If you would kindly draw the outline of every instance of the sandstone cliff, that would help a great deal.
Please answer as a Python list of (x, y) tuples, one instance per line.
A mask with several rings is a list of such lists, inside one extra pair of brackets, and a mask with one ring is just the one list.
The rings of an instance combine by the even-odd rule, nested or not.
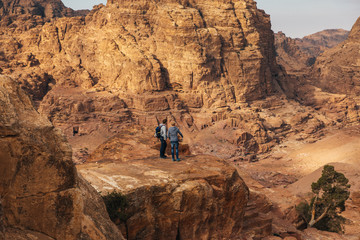
[(92, 187), (78, 175), (72, 161), (71, 149), (58, 129), (54, 128), (51, 123), (34, 109), (30, 99), (12, 79), (0, 75), (0, 188), (0, 211), (1, 233), (5, 239), (102, 239), (122, 239), (122, 235), (111, 222), (106, 212), (105, 207), (100, 197)]
[(38, 16), (46, 20), (50, 20), (54, 18), (64, 17), (68, 17), (86, 14), (86, 11), (75, 11), (69, 8), (65, 7), (61, 0), (53, 0), (49, 1), (43, 0), (20, 0), (22, 1), (14, 0), (2, 0), (0, 3), (0, 19), (4, 22), (8, 21), (12, 21), (17, 18), (26, 16), (29, 18)]
[(303, 51), (297, 43), (296, 39), (291, 39), (293, 38), (287, 37), (283, 32), (279, 32), (275, 34), (275, 45), (277, 56), (277, 62), (281, 65), (286, 69), (287, 73), (294, 74), (298, 74), (302, 72), (305, 72), (308, 67), (313, 63), (314, 57), (307, 53)]
[[(55, 126), (63, 130), (76, 152), (74, 160), (78, 163), (87, 162), (78, 167), (99, 190), (127, 189), (126, 193), (134, 206), (141, 204), (147, 211), (147, 215), (139, 213), (137, 206), (130, 209), (129, 236), (167, 237), (172, 236), (227, 237), (240, 233), (243, 211), (247, 211), (245, 228), (247, 235), (263, 237), (270, 233), (271, 218), (268, 217), (270, 205), (265, 197), (257, 194), (249, 195), (254, 201), (245, 208), (246, 191), (242, 181), (228, 165), (214, 157), (187, 157), (177, 170), (172, 168), (172, 162), (157, 162), (158, 151), (152, 137), (156, 124), (165, 118), (178, 124), (185, 135), (184, 143), (189, 145), (193, 154), (212, 154), (243, 164), (251, 164), (257, 160), (256, 154), (266, 152), (289, 136), (293, 136), (295, 142), (305, 141), (313, 142), (323, 134), (322, 130), (327, 126), (340, 126), (344, 123), (360, 121), (358, 104), (342, 95), (324, 93), (317, 88), (299, 88), (304, 82), (281, 81), (284, 75), (275, 62), (274, 42), (268, 15), (256, 8), (256, 3), (251, 0), (225, 1), (185, 0), (135, 1), (109, 0), (107, 6), (99, 5), (86, 16), (70, 17), (64, 13), (58, 15), (34, 14), (32, 4), (23, 6), (19, 17), (5, 17), (1, 19), (0, 58), (0, 71), (19, 80), (23, 89), (30, 93), (39, 111), (47, 116)], [(83, 214), (82, 210), (76, 210), (77, 219), (98, 214), (90, 210), (100, 208), (94, 205)], [(68, 180), (74, 190), (87, 192), (76, 187), (86, 183)], [(296, 98), (297, 102), (289, 100), (282, 94), (272, 95), (284, 91)], [(245, 191), (234, 190), (234, 195), (228, 194), (229, 183)], [(77, 231), (79, 222), (74, 219), (73, 229), (68, 230), (71, 234)], [(10, 227), (0, 234), (20, 234)], [(128, 185), (120, 188), (123, 180), (117, 172), (122, 172)], [(43, 137), (61, 140), (43, 130)], [(232, 201), (240, 196), (242, 200), (240, 206), (235, 206)], [(67, 170), (72, 171), (70, 157), (66, 156)], [(9, 201), (1, 201), (6, 216)], [(213, 215), (224, 213), (219, 224)], [(254, 208), (263, 208), (265, 214), (258, 214)], [(200, 203), (187, 201), (191, 198), (202, 199)], [(198, 225), (190, 226), (189, 219), (195, 219)], [(20, 223), (27, 226), (36, 223), (30, 221)], [(86, 227), (101, 235), (96, 227)], [(285, 182), (289, 181), (287, 177), (280, 173)], [(42, 141), (40, 136), (35, 136), (35, 141)], [(231, 209), (240, 215), (231, 215)], [(136, 182), (145, 187), (133, 186)], [(264, 224), (264, 228), (259, 228), (257, 224)], [(229, 197), (230, 201), (224, 201), (224, 197)], [(210, 158), (211, 170), (207, 165)], [(188, 163), (198, 167), (193, 169)], [(153, 219), (157, 224), (149, 224)], [(46, 126), (51, 126), (45, 119)], [(202, 209), (204, 214), (196, 211)], [(113, 163), (120, 160), (119, 165)]]
[(132, 160), (124, 162), (120, 159), (114, 158), (110, 160), (98, 157), (98, 162), (88, 163), (76, 166), (80, 172), (96, 189), (104, 194), (117, 190), (124, 194), (129, 204), (125, 211), (128, 216), (125, 227), (129, 239), (238, 239), (241, 235), (245, 209), (249, 196), (248, 188), (238, 174), (235, 168), (231, 166), (225, 161), (212, 156), (202, 156), (183, 157), (181, 162), (173, 162), (168, 159), (149, 158), (138, 160)]
[[(263, 11), (256, 9), (256, 3), (250, 0), (231, 2), (216, 1), (209, 5), (206, 1), (178, 2), (165, 0), (157, 3), (138, 0), (130, 3), (123, 1), (110, 1), (108, 6), (95, 9), (85, 18), (60, 19), (28, 33), (24, 32), (16, 40), (24, 43), (15, 47), (17, 56), (23, 55), (23, 67), (27, 68), (29, 64), (33, 67), (29, 73), (36, 80), (36, 75), (41, 76), (46, 73), (56, 84), (76, 85), (88, 88), (96, 84), (98, 88), (135, 94), (154, 91), (173, 90), (190, 93), (203, 99), (203, 103), (209, 107), (214, 105), (211, 99), (220, 99), (220, 104), (263, 98), (274, 91), (275, 77), (278, 73), (273, 48), (273, 41), (269, 18)], [(19, 71), (14, 71), (21, 75), (23, 68), (17, 65)], [(43, 82), (49, 82), (45, 78)]]
[[(56, 126), (62, 128), (70, 138), (72, 126), (80, 126), (83, 134), (94, 134), (101, 131), (105, 135), (92, 138), (97, 142), (91, 146), (79, 146), (79, 148), (91, 150), (126, 124), (152, 126), (156, 125), (158, 120), (169, 116), (191, 132), (200, 130), (204, 126), (221, 119), (223, 114), (231, 108), (238, 109), (243, 102), (264, 98), (276, 92), (281, 92), (278, 82), (282, 74), (275, 61), (273, 38), (268, 15), (256, 8), (256, 3), (251, 0), (231, 1), (215, 1), (210, 4), (206, 1), (171, 1), (151, 2), (138, 0), (130, 2), (122, 1), (109, 1), (108, 6), (98, 5), (87, 17), (60, 18), (47, 23), (43, 26), (24, 19), (22, 25), (33, 24), (32, 28), (15, 27), (11, 32), (6, 26), (0, 46), (4, 49), (0, 63), (3, 74), (8, 74), (22, 82), (22, 86), (40, 106), (39, 111), (47, 115)], [(207, 113), (192, 117), (201, 110)], [(262, 144), (272, 140), (262, 139)]]
[(279, 32), (275, 34), (275, 44), (277, 55), (277, 59), (278, 63), (284, 67), (288, 73), (295, 74), (305, 74), (310, 71), (310, 67), (314, 64), (317, 57), (323, 52), (329, 49), (334, 47), (340, 43), (346, 40), (350, 32), (342, 29), (329, 29), (306, 36), (302, 38), (297, 38), (293, 39), (287, 36), (283, 33)]
[(329, 30), (324, 30), (304, 37), (300, 39), (299, 38), (295, 39), (296, 43), (300, 48), (303, 51), (311, 55), (312, 56), (316, 57), (322, 53), (323, 52), (329, 49), (334, 47), (340, 43), (346, 40), (349, 34), (349, 31), (341, 29), (327, 29)]
[[(284, 76), (275, 61), (273, 38), (268, 15), (257, 9), (254, 1), (216, 1), (209, 4), (205, 1), (171, 1), (151, 2), (138, 0), (133, 2), (119, 1), (109, 1), (108, 6), (98, 5), (86, 17), (60, 18), (39, 26), (27, 19), (22, 19), (23, 25), (3, 28), (4, 34), (0, 41), (0, 46), (4, 49), (0, 58), (1, 71), (21, 81), (23, 88), (30, 94), (39, 106), (39, 111), (47, 115), (52, 122), (63, 130), (79, 156), (85, 155), (107, 139), (128, 126), (154, 127), (163, 118), (176, 121), (184, 130), (197, 152), (204, 153), (204, 148), (194, 146), (207, 140), (206, 132), (218, 131), (223, 124), (210, 128), (223, 120), (230, 133), (215, 142), (232, 143), (234, 151), (228, 155), (235, 157), (248, 153), (254, 154), (268, 151), (285, 136), (304, 130), (301, 124), (312, 118), (310, 128), (304, 131), (309, 135), (349, 116), (340, 110), (337, 117), (318, 116), (308, 108), (304, 109), (296, 103), (290, 103), (294, 111), (303, 113), (304, 120), (294, 121), (289, 117), (291, 109), (280, 111), (274, 116), (270, 109), (278, 109), (287, 104), (282, 97), (270, 97), (259, 104), (251, 101), (263, 99), (276, 92), (285, 92), (294, 98), (300, 92), (296, 81), (280, 81)], [(80, 127), (80, 134), (73, 136), (72, 127)], [(31, 23), (31, 28), (21, 28)], [(353, 116), (357, 120), (355, 107)], [(212, 150), (207, 146), (205, 153)], [(352, 105), (345, 103), (344, 108)]]
[(333, 93), (349, 94), (357, 97), (360, 93), (360, 65), (359, 58), (360, 44), (359, 40), (360, 30), (360, 19), (358, 19), (354, 25), (349, 35), (348, 39), (339, 45), (325, 52), (318, 57), (313, 69), (312, 77), (314, 78), (314, 84), (320, 87), (324, 90)]

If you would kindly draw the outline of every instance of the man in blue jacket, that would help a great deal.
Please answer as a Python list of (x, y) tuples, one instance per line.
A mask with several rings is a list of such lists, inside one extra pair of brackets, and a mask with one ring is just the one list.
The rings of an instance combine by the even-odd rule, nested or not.
[(178, 133), (183, 139), (183, 136), (179, 129), (175, 126), (175, 122), (172, 122), (172, 127), (169, 128), (167, 136), (169, 137), (171, 145), (172, 160), (175, 161), (174, 154), (175, 149), (176, 151), (176, 161), (180, 161), (179, 157), (178, 148), (179, 144)]

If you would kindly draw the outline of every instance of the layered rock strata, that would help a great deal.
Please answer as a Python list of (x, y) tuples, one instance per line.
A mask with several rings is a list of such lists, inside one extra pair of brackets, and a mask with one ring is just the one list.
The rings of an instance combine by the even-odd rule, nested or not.
[(288, 73), (296, 75), (308, 74), (311, 69), (310, 67), (315, 63), (316, 59), (320, 54), (329, 49), (334, 47), (347, 39), (350, 32), (342, 29), (329, 29), (331, 30), (326, 30), (309, 35), (302, 38), (296, 38), (294, 39), (286, 36), (283, 32), (279, 32), (275, 34), (275, 45), (277, 56), (277, 62), (285, 68)]
[(5, 229), (1, 229), (5, 239), (18, 239), (28, 231), (28, 236), (48, 236), (43, 239), (123, 239), (121, 234), (110, 220), (106, 212), (105, 207), (100, 197), (92, 187), (78, 175), (72, 161), (71, 149), (58, 129), (54, 128), (52, 124), (44, 117), (39, 114), (33, 107), (30, 99), (11, 78), (0, 76), (0, 190), (1, 202), (0, 221)]
[(304, 72), (312, 64), (315, 59), (315, 57), (303, 51), (297, 43), (296, 40), (286, 36), (283, 32), (279, 32), (275, 34), (275, 45), (277, 56), (277, 62), (281, 65), (286, 69), (287, 73), (293, 74), (297, 74), (300, 72)]
[(36, 16), (40, 18), (44, 18), (46, 20), (50, 20), (54, 18), (65, 17), (70, 17), (78, 15), (83, 15), (87, 11), (75, 11), (69, 8), (65, 7), (61, 0), (53, 0), (49, 1), (43, 0), (25, 0), (20, 1), (16, 0), (2, 0), (0, 3), (0, 18), (4, 23), (8, 21), (12, 21), (17, 18), (26, 16), (31, 18), (32, 16), (36, 18)]
[[(280, 90), (277, 80), (281, 77), (281, 72), (276, 64), (269, 16), (256, 8), (256, 4), (253, 0), (229, 1), (188, 1), (182, 2), (167, 0), (152, 2), (138, 0), (129, 2), (123, 1), (109, 1), (108, 6), (98, 5), (85, 17), (62, 18), (54, 19), (43, 26), (30, 20), (24, 19), (21, 25), (3, 28), (4, 36), (0, 41), (0, 45), (4, 50), (0, 58), (0, 67), (3, 74), (8, 74), (22, 82), (22, 86), (40, 106), (39, 111), (47, 115), (55, 125), (62, 128), (70, 138), (72, 126), (80, 126), (86, 133), (93, 133), (103, 128), (107, 138), (120, 126), (136, 124), (150, 126), (156, 125), (160, 118), (171, 116), (191, 132), (200, 130), (203, 120), (192, 117), (192, 112), (208, 111), (205, 125), (212, 121), (211, 111), (222, 112), (229, 108), (239, 108), (239, 103), (263, 98)], [(27, 29), (20, 28), (29, 23), (33, 24)]]
[(360, 49), (360, 43), (359, 39), (360, 33), (360, 17), (354, 25), (348, 37), (348, 39), (339, 45), (325, 52), (317, 58), (317, 60), (314, 66), (312, 75), (314, 79), (314, 84), (320, 87), (324, 90), (333, 93), (349, 94), (357, 97), (360, 93), (360, 63), (359, 59)]
[(340, 43), (346, 40), (349, 34), (349, 31), (342, 29), (327, 29), (304, 37), (300, 39), (298, 38), (295, 39), (296, 44), (300, 47), (301, 50), (307, 53), (312, 56), (316, 57), (325, 51), (336, 46)]
[(17, 56), (23, 56), (24, 65), (19, 69), (31, 67), (29, 74), (35, 78), (47, 74), (48, 78), (60, 85), (62, 83), (72, 87), (76, 85), (89, 88), (95, 85), (101, 89), (131, 93), (138, 93), (167, 90), (176, 90), (182, 92), (189, 92), (203, 99), (203, 105), (213, 106), (212, 99), (221, 97), (225, 102), (235, 102), (262, 98), (274, 92), (275, 78), (278, 73), (273, 48), (273, 34), (270, 28), (269, 16), (256, 8), (256, 3), (250, 0), (242, 1), (217, 1), (209, 4), (205, 1), (180, 2), (176, 1), (147, 2), (139, 0), (130, 2), (122, 1), (110, 1), (106, 7), (102, 6), (95, 9), (85, 18), (63, 18), (39, 28), (34, 29), (30, 34), (25, 31), (15, 40), (23, 43), (14, 46)]
[(235, 239), (240, 236), (246, 203), (249, 197), (248, 189), (235, 169), (224, 161), (212, 156), (202, 155), (182, 158), (182, 162), (173, 162), (168, 159), (149, 158), (140, 160), (132, 160), (124, 162), (119, 159), (109, 160), (104, 159), (97, 162), (87, 163), (77, 166), (80, 173), (99, 191), (103, 194), (117, 190), (124, 194), (129, 204), (125, 211), (128, 216), (126, 227), (129, 239)]

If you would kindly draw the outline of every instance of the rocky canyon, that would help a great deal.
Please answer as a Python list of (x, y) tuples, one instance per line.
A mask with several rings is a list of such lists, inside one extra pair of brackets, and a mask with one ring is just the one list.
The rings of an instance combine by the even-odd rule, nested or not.
[[(67, 7), (59, 0), (48, 1), (34, 0), (0, 1), (0, 165), (0, 239), (316, 239), (359, 239), (360, 229), (358, 173), (360, 133), (358, 129), (360, 119), (359, 106), (359, 48), (360, 20), (356, 22), (350, 32), (343, 30), (328, 30), (299, 39), (288, 38), (282, 33), (274, 34), (271, 29), (270, 16), (258, 8), (254, 0), (219, 1), (197, 0), (122, 1), (108, 0), (106, 5), (97, 5), (90, 11), (75, 11)], [(299, 220), (294, 207), (310, 190), (311, 183), (319, 177), (319, 168), (331, 162), (349, 178), (351, 182), (351, 196), (347, 203), (345, 232), (341, 235), (310, 229), (297, 229)], [(177, 124), (184, 136), (179, 148), (182, 161), (178, 162), (158, 158), (160, 143), (154, 136), (155, 127), (164, 119)], [(125, 196), (127, 204), (126, 220), (111, 222), (101, 197), (116, 190)]]

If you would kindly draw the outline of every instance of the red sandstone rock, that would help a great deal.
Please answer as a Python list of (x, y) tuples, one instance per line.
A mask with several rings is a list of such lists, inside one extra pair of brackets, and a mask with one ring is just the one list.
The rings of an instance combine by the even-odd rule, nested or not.
[(27, 239), (34, 235), (41, 239), (122, 239), (122, 235), (110, 221), (101, 198), (87, 182), (78, 176), (71, 157), (71, 149), (60, 132), (45, 117), (40, 115), (33, 107), (30, 99), (10, 77), (0, 76), (0, 187), (1, 200), (0, 205), (0, 221), (6, 229), (0, 229), (5, 239), (18, 239), (26, 234)]
[(327, 29), (329, 30), (324, 30), (304, 37), (301, 39), (295, 39), (296, 43), (300, 48), (303, 51), (309, 54), (314, 57), (316, 57), (322, 53), (323, 52), (329, 49), (334, 47), (340, 43), (346, 40), (350, 32), (342, 29)]
[(360, 27), (360, 19), (358, 19), (352, 29), (347, 40), (335, 47), (325, 52), (318, 57), (313, 69), (312, 75), (314, 79), (314, 83), (325, 91), (333, 93), (348, 94), (355, 96), (360, 94), (360, 85), (359, 81), (360, 77), (360, 64), (359, 60), (360, 48), (359, 37)]
[(121, 159), (101, 160), (95, 163), (87, 163), (77, 166), (79, 171), (96, 189), (104, 194), (113, 190), (117, 190), (124, 193), (130, 205), (125, 212), (130, 216), (126, 223), (129, 239), (174, 239), (178, 237), (182, 239), (235, 239), (240, 236), (243, 222), (245, 207), (248, 200), (248, 189), (234, 168), (224, 161), (212, 156), (200, 156), (185, 157), (179, 162), (172, 162), (170, 158), (166, 159), (161, 159), (157, 157), (151, 157), (139, 160), (130, 160), (125, 162)]
[(298, 75), (310, 72), (310, 67), (314, 64), (317, 57), (323, 52), (329, 49), (334, 47), (340, 43), (346, 40), (350, 32), (342, 29), (329, 29), (331, 30), (326, 30), (300, 38), (293, 39), (285, 36), (285, 34), (281, 32), (275, 33), (275, 44), (277, 55), (277, 59), (278, 63), (284, 67), (288, 73)]

